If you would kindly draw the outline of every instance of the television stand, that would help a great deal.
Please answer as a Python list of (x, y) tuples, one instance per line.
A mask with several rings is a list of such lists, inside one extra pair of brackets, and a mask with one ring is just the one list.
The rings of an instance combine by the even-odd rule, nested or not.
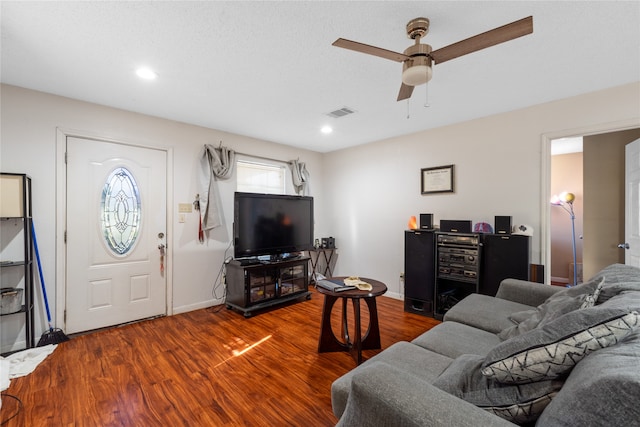
[(308, 274), (308, 265), (309, 257), (295, 257), (297, 258), (250, 265), (244, 265), (238, 260), (231, 260), (227, 266), (227, 288), (226, 305), (228, 309), (234, 309), (243, 313), (245, 317), (251, 317), (254, 312), (293, 301), (311, 298), (311, 294), (308, 290), (309, 281)]

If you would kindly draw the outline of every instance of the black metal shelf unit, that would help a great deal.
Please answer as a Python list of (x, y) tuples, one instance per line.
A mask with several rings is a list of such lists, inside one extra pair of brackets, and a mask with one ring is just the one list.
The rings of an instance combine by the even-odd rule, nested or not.
[[(23, 299), (20, 310), (3, 314), (0, 316), (24, 316), (25, 335), (24, 348), (31, 348), (35, 346), (34, 327), (34, 272), (32, 226), (32, 188), (31, 179), (27, 174), (5, 173), (0, 173), (0, 225), (1, 229), (0, 274), (1, 288), (22, 289)], [(19, 350), (14, 343), (2, 341), (3, 354)], [(3, 330), (3, 336), (9, 336), (11, 340), (21, 338), (19, 333), (13, 334)], [(1, 322), (13, 326), (14, 322)], [(8, 350), (4, 347), (12, 346)]]

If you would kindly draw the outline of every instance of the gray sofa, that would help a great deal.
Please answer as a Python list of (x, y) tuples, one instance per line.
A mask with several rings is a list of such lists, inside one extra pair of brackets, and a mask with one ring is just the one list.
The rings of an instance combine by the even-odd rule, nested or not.
[(443, 322), (410, 342), (397, 342), (332, 383), (332, 408), (341, 426), (503, 426), (516, 424), (546, 426), (640, 426), (640, 269), (616, 263), (604, 269), (587, 282), (572, 288), (565, 288), (512, 279), (503, 280), (495, 297), (473, 294), (462, 300), (446, 313)]

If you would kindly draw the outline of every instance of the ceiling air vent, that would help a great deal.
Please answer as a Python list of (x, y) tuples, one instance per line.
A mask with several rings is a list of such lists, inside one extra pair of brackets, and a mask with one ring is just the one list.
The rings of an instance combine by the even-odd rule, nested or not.
[(347, 115), (352, 114), (356, 111), (347, 107), (343, 107), (343, 108), (333, 111), (327, 114), (331, 117), (336, 118), (338, 118), (343, 117)]

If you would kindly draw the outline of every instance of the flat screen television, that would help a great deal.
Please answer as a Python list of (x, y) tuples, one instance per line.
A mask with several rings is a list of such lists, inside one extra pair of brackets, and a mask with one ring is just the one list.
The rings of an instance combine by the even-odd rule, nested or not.
[(302, 196), (280, 195), (236, 192), (234, 198), (234, 258), (254, 257), (268, 255), (275, 259), (284, 254), (313, 249), (314, 227), (314, 211), (313, 198), (308, 196)]

